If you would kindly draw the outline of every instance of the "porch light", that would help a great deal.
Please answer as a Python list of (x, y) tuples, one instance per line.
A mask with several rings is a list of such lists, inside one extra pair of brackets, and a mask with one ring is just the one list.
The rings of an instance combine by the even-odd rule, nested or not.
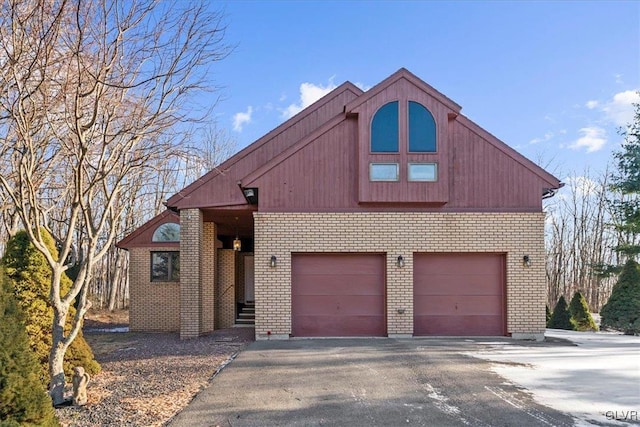
[(523, 258), (523, 266), (526, 267), (530, 267), (531, 265), (531, 261), (529, 255), (524, 255)]
[(235, 217), (236, 227), (236, 236), (234, 240), (233, 241), (233, 247), (234, 251), (241, 251), (241, 241), (239, 238), (239, 229), (238, 222), (239, 218), (237, 217)]
[(272, 255), (270, 258), (270, 264), (269, 264), (271, 268), (275, 268), (277, 265), (277, 259), (275, 255)]
[(401, 268), (404, 267), (405, 263), (404, 257), (401, 255), (400, 254), (397, 258), (397, 267)]

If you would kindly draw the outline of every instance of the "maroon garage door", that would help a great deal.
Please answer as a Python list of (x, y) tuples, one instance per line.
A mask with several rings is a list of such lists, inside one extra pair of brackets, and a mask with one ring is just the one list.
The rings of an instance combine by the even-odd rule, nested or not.
[(473, 336), (497, 336), (505, 334), (504, 304), (505, 255), (495, 254), (486, 254), (466, 253), (464, 254), (414, 254), (414, 335)]
[(386, 334), (384, 281), (385, 261), (383, 255), (360, 254), (294, 254), (292, 258), (292, 335), (309, 337), (318, 336), (382, 336)]

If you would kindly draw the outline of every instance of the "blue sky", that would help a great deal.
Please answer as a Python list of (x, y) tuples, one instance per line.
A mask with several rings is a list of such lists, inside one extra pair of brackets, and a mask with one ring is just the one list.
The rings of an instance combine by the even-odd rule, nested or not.
[(406, 68), (462, 106), (462, 113), (499, 138), (562, 179), (573, 173), (582, 174), (587, 167), (594, 173), (603, 169), (622, 140), (615, 130), (633, 117), (631, 102), (638, 102), (637, 92), (640, 88), (640, 2), (592, 1), (531, 2), (513, 1), (402, 2), (336, 1), (230, 1), (225, 4), (227, 31), (226, 42), (237, 46), (232, 54), (214, 68), (212, 77), (221, 87), (221, 100), (215, 110), (218, 126), (227, 129), (242, 148), (284, 121), (288, 117), (332, 88), (348, 80), (366, 89), (376, 84), (401, 67)]

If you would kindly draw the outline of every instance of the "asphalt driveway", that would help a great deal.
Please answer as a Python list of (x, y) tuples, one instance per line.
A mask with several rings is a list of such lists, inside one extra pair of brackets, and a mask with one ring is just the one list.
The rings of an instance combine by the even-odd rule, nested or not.
[(573, 420), (570, 416), (535, 403), (527, 392), (509, 383), (489, 370), (490, 362), (463, 355), (479, 346), (474, 340), (454, 339), (313, 339), (315, 340), (258, 341), (253, 343), (219, 374), (169, 425), (173, 427), (186, 426), (399, 426), (573, 426)]

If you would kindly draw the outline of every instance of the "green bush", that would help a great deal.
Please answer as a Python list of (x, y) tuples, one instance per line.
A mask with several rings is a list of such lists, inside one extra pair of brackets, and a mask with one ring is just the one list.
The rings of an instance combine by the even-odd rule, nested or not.
[[(52, 343), (52, 334), (53, 310), (48, 300), (52, 273), (43, 254), (38, 251), (30, 242), (26, 231), (21, 231), (7, 242), (5, 253), (1, 263), (5, 270), (8, 281), (25, 316), (26, 327), (30, 345), (41, 367), (39, 379), (46, 388), (49, 382), (48, 365), (48, 358)], [(80, 332), (67, 350), (64, 363), (65, 376), (72, 377), (74, 366), (83, 366), (91, 375), (100, 372), (100, 366), (95, 360), (92, 351)], [(61, 295), (67, 294), (72, 285), (71, 281), (64, 273), (61, 282)], [(45, 238), (50, 251), (56, 255), (55, 244), (52, 238), (46, 233)], [(65, 330), (70, 331), (75, 309), (71, 306)]]
[(572, 298), (569, 307), (571, 317), (571, 321), (576, 331), (597, 331), (597, 325), (592, 317), (586, 300), (580, 292), (576, 292)]
[(561, 296), (556, 304), (548, 325), (549, 328), (557, 329), (574, 330), (573, 326), (571, 322), (571, 316), (564, 296)]
[(610, 297), (608, 301), (601, 310), (601, 328), (610, 328), (622, 331), (627, 335), (640, 334), (640, 271), (638, 263), (631, 258), (624, 266), (613, 289)]
[(552, 314), (549, 308), (548, 304), (545, 304), (546, 318), (545, 322), (546, 322), (547, 327), (548, 327)]
[(29, 345), (29, 338), (26, 332), (23, 315), (3, 273), (0, 268), (0, 316), (2, 320), (0, 324), (0, 426), (38, 425), (47, 426), (54, 426), (58, 425), (50, 398), (40, 380), (40, 367)]

